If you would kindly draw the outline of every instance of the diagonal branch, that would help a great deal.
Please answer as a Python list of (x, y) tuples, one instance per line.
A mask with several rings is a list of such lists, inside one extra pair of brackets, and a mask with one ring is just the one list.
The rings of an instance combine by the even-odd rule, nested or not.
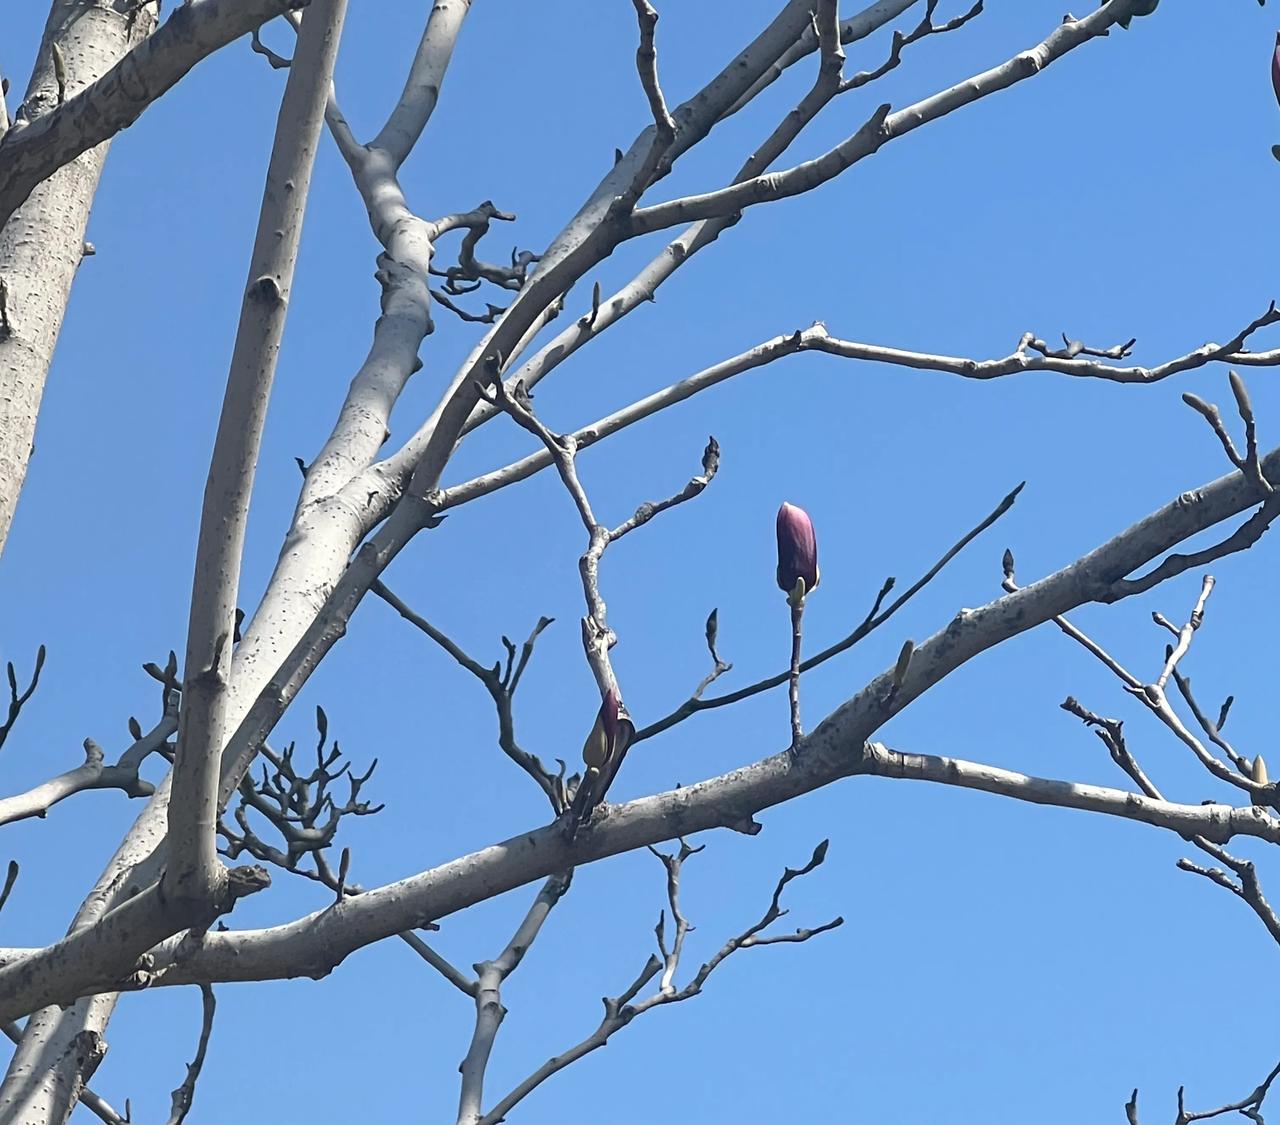
[[(554, 619), (541, 617), (523, 646), (519, 662), (513, 666), (510, 659), (505, 676), (498, 665), (487, 668), (471, 657), (453, 640), (412, 609), (378, 579), (371, 586), (371, 591), (381, 598), (403, 618), (424, 633), (463, 668), (479, 680), (493, 700), (499, 722), (499, 746), (507, 756), (531, 777), (548, 798), (555, 813), (559, 814), (566, 806), (563, 779), (549, 770), (537, 755), (524, 750), (517, 741), (514, 726), (513, 697), (520, 678), (531, 656), (536, 639)], [(514, 660), (514, 645), (508, 650)]]
[(433, 5), (402, 93), (384, 126), (367, 147), (385, 152), (394, 170), (398, 169), (415, 146), (437, 105), (442, 85), (463, 23), (470, 9), (471, 0), (437, 0)]
[(1131, 13), (1142, 0), (1111, 0), (1085, 17), (1066, 20), (1041, 42), (1001, 64), (894, 113), (888, 104), (878, 107), (859, 130), (825, 154), (783, 171), (773, 172), (715, 191), (672, 200), (635, 211), (630, 226), (631, 234), (644, 235), (679, 223), (725, 216), (759, 204), (808, 192), (832, 179), (889, 142), (979, 100), (1035, 76), (1059, 58), (1095, 38), (1106, 35), (1111, 27)]
[(94, 82), (29, 124), (18, 123), (3, 136), (3, 151), (0, 160), (0, 228), (37, 185), (65, 165), (132, 124), (151, 105), (207, 56), (281, 14), (281, 10), (305, 7), (309, 0), (187, 0), (155, 31)]
[[(1280, 823), (1258, 808), (1164, 803), (1129, 792), (1037, 778), (973, 763), (897, 753), (866, 742), (887, 719), (979, 653), (1085, 603), (1107, 597), (1114, 580), (1251, 503), (1254, 487), (1238, 472), (1195, 490), (1195, 503), (1177, 499), (1058, 572), (977, 609), (961, 611), (946, 627), (919, 645), (898, 690), (887, 703), (894, 670), (887, 668), (815, 729), (799, 762), (783, 752), (717, 778), (617, 807), (572, 845), (551, 825), (346, 902), (340, 921), (315, 916), (269, 930), (237, 934), (210, 933), (178, 972), (199, 979), (261, 979), (323, 970), (356, 948), (509, 889), (578, 864), (716, 826), (736, 825), (756, 812), (848, 776), (866, 774), (927, 780), (988, 791), (1017, 799), (1114, 815), (1222, 843), (1241, 833), (1280, 843)], [(17, 965), (0, 969), (0, 991), (15, 1007), (45, 999)], [(1272, 452), (1266, 462), (1269, 471), (1280, 467), (1280, 453)]]
[(467, 1054), (460, 1067), (461, 1083), (457, 1125), (476, 1125), (482, 1119), (483, 1087), (488, 1063), (496, 1037), (507, 1012), (501, 1001), (501, 986), (518, 967), (551, 911), (568, 890), (572, 877), (572, 869), (552, 876), (545, 882), (522, 922), (498, 958), (477, 964), (478, 979), (475, 994), (476, 1016), (472, 1039)]
[(84, 741), (85, 762), (80, 766), (56, 776), (17, 795), (0, 798), (0, 826), (33, 817), (43, 818), (54, 805), (80, 792), (99, 789), (119, 789), (131, 797), (150, 797), (155, 791), (155, 786), (139, 776), (140, 757), (123, 756), (116, 765), (106, 765), (102, 748), (90, 738)]

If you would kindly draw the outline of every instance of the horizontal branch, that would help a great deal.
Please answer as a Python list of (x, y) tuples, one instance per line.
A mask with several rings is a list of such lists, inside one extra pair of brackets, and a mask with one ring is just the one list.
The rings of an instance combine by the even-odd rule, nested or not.
[(139, 777), (139, 769), (149, 755), (161, 751), (169, 737), (176, 733), (178, 726), (177, 696), (167, 702), (164, 716), (152, 730), (140, 736), (121, 756), (115, 765), (106, 765), (102, 748), (90, 738), (84, 742), (85, 760), (82, 765), (55, 777), (21, 794), (0, 799), (0, 825), (34, 817), (44, 817), (54, 805), (80, 792), (96, 789), (119, 789), (132, 797), (146, 797), (154, 794), (155, 786)]
[(33, 189), (57, 170), (133, 123), (146, 109), (208, 55), (290, 9), (305, 7), (308, 0), (190, 0), (174, 10), (162, 26), (127, 54), (103, 76), (48, 113), (25, 125), (19, 120), (5, 135), (0, 153), (0, 228), (28, 197)]
[[(1037, 779), (981, 765), (890, 753), (865, 744), (890, 717), (977, 654), (1083, 604), (1108, 598), (1115, 581), (1190, 537), (1258, 502), (1256, 489), (1238, 472), (1189, 492), (1056, 573), (974, 610), (962, 610), (946, 627), (917, 647), (905, 676), (896, 681), (888, 668), (814, 729), (799, 756), (782, 753), (712, 779), (613, 808), (571, 844), (555, 823), (349, 900), (286, 925), (264, 930), (205, 934), (200, 947), (158, 974), (165, 983), (325, 975), (351, 951), (404, 930), (417, 927), (552, 873), (650, 844), (719, 826), (742, 827), (756, 813), (846, 777), (861, 774), (919, 778), (962, 785), (1037, 803), (1053, 803), (1137, 820), (1187, 836), (1198, 835), (1219, 844), (1241, 834), (1280, 843), (1280, 823), (1258, 808), (1164, 803), (1132, 793)], [(1280, 471), (1280, 450), (1267, 457), (1267, 472)], [(176, 940), (157, 951), (161, 965), (169, 962)]]
[[(803, 350), (816, 338), (826, 334), (825, 326), (816, 325), (786, 336), (777, 336), (638, 401), (614, 413), (564, 436), (579, 452), (624, 428), (734, 376)], [(551, 454), (544, 448), (525, 458), (503, 468), (444, 490), (435, 500), (439, 511), (455, 507), (530, 476), (554, 463)]]
[[(1280, 348), (1256, 353), (1244, 350), (1248, 338), (1257, 331), (1280, 321), (1275, 303), (1225, 344), (1208, 342), (1191, 351), (1151, 367), (1134, 365), (1118, 366), (1105, 357), (1128, 358), (1133, 342), (1110, 349), (1086, 351), (1078, 342), (1068, 342), (1065, 348), (1054, 351), (1031, 333), (1024, 334), (1017, 348), (1006, 356), (984, 360), (906, 350), (840, 339), (829, 335), (812, 337), (805, 348), (845, 358), (943, 372), (980, 381), (1023, 373), (1041, 371), (1121, 383), (1152, 383), (1217, 362), (1254, 366), (1280, 366)], [(1080, 358), (1089, 354), (1103, 358)]]
[[(1216, 362), (1255, 366), (1280, 366), (1280, 348), (1256, 353), (1243, 350), (1251, 334), (1280, 320), (1275, 303), (1225, 344), (1209, 343), (1154, 366), (1116, 366), (1102, 358), (1079, 358), (1083, 355), (1128, 355), (1133, 341), (1117, 349), (1086, 349), (1076, 342), (1062, 350), (1075, 353), (1073, 358), (1053, 351), (1031, 333), (1024, 333), (1018, 348), (1007, 356), (987, 360), (906, 350), (838, 339), (821, 322), (786, 336), (778, 336), (690, 376), (568, 434), (580, 450), (732, 377), (806, 350), (852, 359), (936, 371), (979, 380), (1038, 371), (1124, 383), (1151, 383)], [(452, 508), (532, 476), (553, 463), (546, 449), (541, 450), (497, 470), (444, 489), (437, 499), (438, 510)]]
[[(778, 754), (752, 765), (691, 786), (616, 806), (571, 846), (556, 824), (530, 832), (280, 927), (207, 933), (199, 950), (178, 962), (173, 960), (180, 940), (172, 939), (154, 952), (160, 971), (153, 982), (166, 985), (326, 976), (352, 951), (392, 935), (415, 919), (424, 924), (545, 876), (544, 868), (591, 862), (698, 831), (739, 824), (753, 814), (845, 777), (864, 775), (921, 780), (979, 790), (1017, 800), (1116, 816), (1175, 832), (1220, 841), (1242, 834), (1280, 844), (1280, 824), (1260, 809), (1219, 804), (1191, 805), (1156, 801), (1134, 792), (1037, 777), (959, 759), (899, 753), (873, 743), (860, 752), (842, 739), (831, 746), (840, 757), (793, 765), (789, 753)], [(805, 743), (808, 754), (822, 727)]]

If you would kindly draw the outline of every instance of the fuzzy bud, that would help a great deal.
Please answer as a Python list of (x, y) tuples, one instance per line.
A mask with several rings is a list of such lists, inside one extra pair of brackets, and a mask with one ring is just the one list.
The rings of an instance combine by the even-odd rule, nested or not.
[(777, 514), (777, 541), (778, 551), (777, 582), (780, 588), (797, 603), (818, 586), (819, 580), (816, 539), (812, 522), (806, 511), (789, 503), (783, 503)]

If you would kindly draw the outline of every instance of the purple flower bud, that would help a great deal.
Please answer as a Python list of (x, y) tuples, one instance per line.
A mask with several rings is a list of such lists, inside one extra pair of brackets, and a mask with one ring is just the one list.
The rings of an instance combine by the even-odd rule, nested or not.
[(777, 514), (777, 534), (778, 554), (777, 581), (780, 588), (789, 595), (795, 591), (799, 580), (803, 580), (805, 594), (817, 587), (819, 580), (816, 540), (812, 522), (805, 510), (784, 501)]
[(1280, 33), (1277, 33), (1277, 44), (1272, 58), (1271, 73), (1273, 88), (1278, 103), (1280, 103)]
[(610, 689), (603, 698), (599, 714), (607, 741), (611, 749), (616, 745), (618, 736), (620, 708), (619, 700), (615, 690)]
[(592, 729), (587, 738), (583, 751), (584, 762), (590, 767), (598, 769), (608, 760), (613, 757), (618, 746), (620, 726), (620, 706), (617, 693), (610, 689), (603, 699)]

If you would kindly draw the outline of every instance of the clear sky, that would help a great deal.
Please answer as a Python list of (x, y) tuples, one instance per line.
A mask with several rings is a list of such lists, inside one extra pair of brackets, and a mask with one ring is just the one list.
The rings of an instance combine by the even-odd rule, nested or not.
[[(686, 870), (687, 972), (762, 912), (778, 874), (830, 837), (828, 864), (792, 888), (790, 924), (848, 923), (811, 943), (740, 952), (695, 1000), (648, 1014), (529, 1098), (517, 1119), (568, 1122), (1092, 1122), (1118, 1119), (1132, 1086), (1142, 1087), (1144, 1120), (1170, 1119), (1179, 1083), (1197, 1109), (1245, 1096), (1278, 1058), (1276, 948), (1244, 904), (1173, 866), (1187, 847), (1153, 828), (913, 782), (853, 779), (763, 815), (759, 837), (712, 833)], [(1137, 336), (1136, 361), (1152, 363), (1237, 331), (1280, 293), (1274, 271), (1280, 116), (1267, 77), (1277, 15), (1248, 0), (1167, 4), (1154, 16), (1077, 51), (1038, 78), (898, 141), (812, 196), (754, 211), (641, 309), (561, 368), (537, 395), (542, 418), (565, 430), (768, 337), (820, 319), (850, 339), (983, 357), (1008, 353), (1025, 330), (1109, 344)], [(613, 523), (686, 481), (710, 432), (724, 451), (712, 488), (608, 553), (603, 575), (629, 707), (642, 723), (685, 697), (707, 668), (701, 623), (715, 606), (732, 688), (785, 663), (789, 624), (773, 578), (773, 514), (783, 498), (806, 506), (818, 529), (824, 580), (805, 617), (811, 651), (849, 632), (888, 573), (908, 582), (1021, 479), (1029, 482), (1015, 509), (884, 630), (804, 681), (809, 726), (957, 610), (998, 596), (1000, 551), (1013, 546), (1023, 581), (1050, 572), (1227, 465), (1206, 426), (1178, 401), (1184, 389), (1229, 402), (1221, 368), (1142, 389), (1035, 374), (986, 384), (808, 354), (744, 376), (583, 456), (582, 471), (598, 510)], [(25, 667), (41, 641), (50, 649), (44, 682), (0, 761), (0, 788), (11, 793), (77, 763), (86, 735), (118, 753), (130, 714), (153, 721), (158, 691), (139, 666), (182, 647), (199, 507), (282, 78), (240, 42), (204, 64), (114, 143), (47, 394), (29, 480), (0, 570), (0, 655)], [(490, 254), (545, 244), (648, 118), (633, 66), (634, 14), (628, 3), (477, 1), (439, 107), (404, 176), (411, 204), (428, 217), (492, 200), (520, 217), (489, 236)], [(192, 1121), (315, 1124), (453, 1120), (470, 1005), (396, 940), (354, 955), (326, 980), (225, 987)], [(492, 709), (479, 684), (371, 599), (275, 735), (309, 743), (316, 703), (354, 762), (381, 761), (367, 792), (388, 808), (346, 830), (358, 881), (382, 884), (546, 821), (544, 799), (496, 750)], [(516, 708), (521, 741), (545, 757), (574, 758), (597, 703), (578, 642), (580, 525), (557, 482), (545, 475), (461, 511), (405, 552), (386, 577), (393, 589), (483, 660), (551, 615)], [(1095, 738), (1057, 708), (1065, 694), (1126, 720), (1131, 744), (1173, 798), (1219, 797), (1179, 746), (1085, 655), (1048, 627), (971, 662), (881, 733), (891, 746), (1107, 785), (1125, 782)], [(253, 511), (242, 604), (262, 591), (298, 489), (294, 456), (313, 457), (366, 349), (376, 312), (375, 245), (347, 172), (328, 143), (319, 164)], [(664, 890), (662, 867), (643, 852), (585, 867), (503, 995), (509, 1009), (488, 1077), (494, 1095), (590, 1031), (647, 958)], [(1186, 667), (1211, 705), (1235, 693), (1230, 732), (1248, 754), (1274, 747), (1275, 543), (1227, 561)], [(0, 851), (24, 869), (0, 927), (6, 946), (53, 941), (139, 808), (118, 793), (90, 793), (5, 832)], [(899, 72), (833, 106), (796, 148), (809, 156), (851, 131), (878, 100), (903, 105), (1036, 43), (1063, 18), (1062, 0), (994, 0), (970, 27), (913, 48)], [(198, 994), (168, 989), (123, 1000), (94, 1087), (142, 1121), (162, 1119), (196, 1042)], [(632, 753), (613, 793), (621, 799), (664, 790), (778, 752), (787, 742), (786, 699), (777, 692), (687, 723)], [(377, 128), (398, 91), (429, 4), (353, 0), (338, 73), (344, 109), (362, 136)], [(673, 102), (692, 93), (773, 14), (777, 0), (668, 3), (659, 28), (664, 85)], [(1165, 640), (1149, 613), (1185, 619), (1200, 584), (1192, 573), (1148, 596), (1079, 619), (1141, 674), (1157, 669)], [(803, 64), (748, 112), (734, 118), (656, 194), (719, 186), (811, 78)], [(498, 954), (534, 892), (528, 887), (445, 922), (436, 944), (461, 966)], [(443, 314), (394, 421), (394, 441), (411, 431), (475, 335)], [(282, 873), (230, 919), (238, 927), (285, 922), (330, 896)], [(42, 4), (9, 4), (1, 65), (21, 90), (43, 20)], [(449, 482), (529, 451), (529, 435), (497, 423), (466, 444)], [(1266, 446), (1280, 435), (1274, 374), (1248, 376)], [(660, 243), (630, 249), (598, 274), (607, 292)], [(850, 50), (849, 71), (880, 63), (884, 36)], [(1265, 886), (1280, 897), (1280, 868), (1261, 864)]]

